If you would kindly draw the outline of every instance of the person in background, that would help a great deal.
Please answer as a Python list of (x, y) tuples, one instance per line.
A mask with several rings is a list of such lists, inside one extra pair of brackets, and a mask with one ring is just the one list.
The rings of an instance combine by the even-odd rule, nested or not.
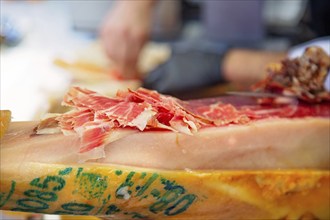
[[(157, 90), (163, 93), (170, 93), (190, 90), (224, 82), (247, 83), (253, 83), (264, 77), (265, 73), (264, 69), (268, 63), (277, 62), (287, 56), (287, 51), (274, 52), (258, 50), (258, 42), (262, 41), (265, 33), (265, 29), (262, 19), (262, 11), (263, 1), (204, 1), (202, 19), (205, 35), (200, 41), (172, 43), (172, 56), (167, 62), (161, 65), (143, 79), (144, 87)], [(153, 11), (157, 0), (141, 0), (139, 1), (118, 1), (106, 19), (101, 32), (101, 36), (103, 44), (109, 57), (118, 64), (119, 70), (126, 79), (139, 77), (136, 65), (140, 51), (144, 45), (149, 40)], [(320, 3), (311, 3), (313, 10), (325, 11)], [(318, 30), (326, 31), (318, 26)]]
[(106, 18), (101, 30), (101, 39), (107, 54), (117, 65), (124, 78), (130, 79), (131, 78), (138, 78), (138, 73), (136, 67), (139, 54), (142, 48), (149, 39), (151, 26), (151, 19), (155, 2), (154, 0), (149, 0), (129, 1), (126, 0), (122, 1), (117, 1)]

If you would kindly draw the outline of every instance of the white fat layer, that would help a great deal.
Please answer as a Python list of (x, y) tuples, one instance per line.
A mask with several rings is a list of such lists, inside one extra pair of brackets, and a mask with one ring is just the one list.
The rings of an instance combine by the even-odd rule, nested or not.
[(45, 128), (38, 130), (37, 130), (36, 134), (40, 135), (45, 134), (57, 134), (62, 132), (60, 128), (58, 127), (54, 128)]
[(78, 134), (76, 132), (72, 130), (62, 129), (61, 128), (62, 133), (66, 136)]
[(54, 118), (63, 114), (55, 113), (48, 113), (44, 115), (41, 119), (42, 120), (49, 119), (50, 118)]
[(138, 115), (135, 119), (128, 123), (129, 126), (135, 126), (141, 131), (143, 131), (147, 125), (150, 119), (157, 113), (151, 110), (153, 109), (147, 108), (145, 110)]
[(187, 125), (180, 121), (171, 121), (169, 122), (171, 126), (171, 127), (178, 131), (178, 132), (189, 135), (192, 135), (192, 133), (188, 126), (189, 125)]
[(183, 118), (183, 121), (189, 125), (192, 130), (192, 132), (197, 132), (198, 129), (197, 128), (196, 124), (194, 122), (190, 121), (185, 118)]
[(136, 133), (139, 131), (132, 129), (114, 129), (112, 130), (111, 130), (107, 136), (106, 141), (105, 139), (105, 143), (110, 143), (114, 142), (118, 140), (134, 133)]

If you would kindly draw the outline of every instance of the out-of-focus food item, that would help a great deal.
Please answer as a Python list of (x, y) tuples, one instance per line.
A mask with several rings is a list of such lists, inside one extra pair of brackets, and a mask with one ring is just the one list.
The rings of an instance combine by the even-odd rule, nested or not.
[(99, 66), (95, 64), (82, 61), (77, 61), (69, 63), (69, 62), (58, 58), (54, 60), (54, 64), (71, 72), (73, 75), (75, 81), (82, 81), (86, 80), (89, 81), (110, 80), (118, 80), (117, 73), (116, 75), (115, 71), (112, 72), (108, 72), (106, 68), (104, 67)]
[(314, 102), (330, 101), (330, 92), (326, 90), (324, 83), (330, 70), (330, 57), (322, 48), (316, 47), (308, 47), (302, 56), (294, 59), (284, 59), (281, 63), (275, 64), (269, 66), (269, 73), (268, 77), (255, 85), (254, 88), (257, 91), (262, 91), (274, 93), (294, 96), (302, 100), (309, 102)]
[[(77, 52), (77, 57), (72, 61), (67, 60), (59, 58), (54, 61), (55, 64), (70, 71), (73, 75), (75, 81), (86, 81), (109, 80), (109, 79), (116, 80), (121, 79), (120, 74), (116, 70), (116, 64), (111, 61), (106, 55), (100, 43), (101, 42), (96, 42)], [(159, 65), (163, 63), (170, 57), (171, 51), (169, 46), (165, 44), (154, 43), (150, 42), (142, 50), (138, 62), (138, 71), (143, 75), (148, 73), (154, 69)]]
[(11, 119), (11, 112), (8, 110), (0, 110), (0, 137), (1, 139), (7, 130), (9, 126)]
[(131, 89), (135, 89), (139, 87), (141, 83), (139, 80), (123, 80), (119, 73), (115, 69), (110, 67), (111, 66), (105, 67), (99, 66), (95, 63), (79, 60), (70, 63), (66, 61), (57, 58), (54, 62), (57, 66), (61, 67), (69, 71), (72, 75), (72, 81), (71, 85), (83, 87), (91, 89), (108, 96), (114, 96), (118, 90), (130, 88)]

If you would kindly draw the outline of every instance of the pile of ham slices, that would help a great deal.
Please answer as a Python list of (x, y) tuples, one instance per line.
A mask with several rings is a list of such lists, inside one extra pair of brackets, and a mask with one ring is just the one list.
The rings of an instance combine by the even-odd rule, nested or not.
[(210, 105), (201, 105), (193, 106), (188, 103), (169, 96), (162, 95), (156, 92), (142, 88), (135, 91), (118, 92), (117, 96), (113, 98), (107, 97), (89, 90), (73, 86), (64, 98), (63, 104), (73, 108), (72, 111), (46, 119), (38, 127), (38, 134), (44, 134), (48, 132), (51, 124), (55, 129), (59, 129), (66, 135), (74, 133), (78, 133), (82, 140), (82, 144), (81, 153), (85, 152), (108, 143), (109, 139), (107, 137), (113, 129), (122, 128), (131, 129), (135, 131), (156, 130), (169, 130), (174, 132), (178, 132), (190, 135), (205, 127), (218, 126), (224, 126), (230, 124), (244, 124), (249, 122), (252, 117), (260, 117), (248, 109), (237, 110), (233, 105), (217, 102)]

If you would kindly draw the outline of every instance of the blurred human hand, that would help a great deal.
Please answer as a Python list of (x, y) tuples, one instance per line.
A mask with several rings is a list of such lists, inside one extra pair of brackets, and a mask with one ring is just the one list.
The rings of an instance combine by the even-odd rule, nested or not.
[(101, 39), (108, 57), (117, 65), (118, 70), (122, 75), (123, 78), (130, 79), (139, 77), (137, 67), (137, 63), (140, 51), (146, 42), (148, 40), (151, 26), (151, 19), (154, 0), (127, 1), (121, 0), (122, 1), (117, 1), (114, 7), (107, 16), (101, 29)]
[(172, 55), (169, 60), (152, 71), (144, 78), (143, 85), (145, 88), (157, 90), (158, 92), (170, 94), (178, 92), (183, 92), (190, 91), (195, 89), (213, 85), (219, 83), (225, 82), (220, 69), (223, 58), (227, 50), (227, 45), (218, 45), (208, 44), (205, 42), (198, 42), (200, 43), (186, 44), (181, 44), (173, 45), (172, 50)]

